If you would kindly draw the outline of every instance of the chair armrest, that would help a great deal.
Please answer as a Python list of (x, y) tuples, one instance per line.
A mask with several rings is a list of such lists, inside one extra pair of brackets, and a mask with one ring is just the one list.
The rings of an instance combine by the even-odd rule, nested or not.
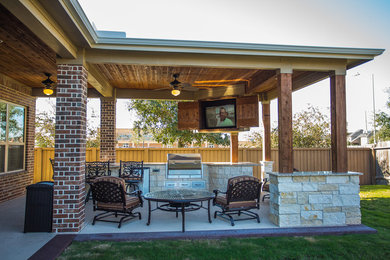
[(135, 190), (135, 191), (128, 193), (126, 191), (126, 195), (131, 195), (136, 196), (140, 199), (139, 200), (142, 208), (143, 206), (143, 200), (142, 191), (140, 190)]
[(219, 190), (215, 189), (217, 190), (213, 190), (213, 192), (215, 195), (216, 196), (219, 194), (217, 193), (221, 193), (225, 194), (228, 192), (223, 192)]

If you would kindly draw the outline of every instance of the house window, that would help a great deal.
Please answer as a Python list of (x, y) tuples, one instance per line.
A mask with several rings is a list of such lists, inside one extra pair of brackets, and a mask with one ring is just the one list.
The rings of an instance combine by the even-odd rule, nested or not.
[(9, 172), (20, 170), (24, 170), (25, 160), (25, 109), (24, 107), (0, 101), (0, 173)]

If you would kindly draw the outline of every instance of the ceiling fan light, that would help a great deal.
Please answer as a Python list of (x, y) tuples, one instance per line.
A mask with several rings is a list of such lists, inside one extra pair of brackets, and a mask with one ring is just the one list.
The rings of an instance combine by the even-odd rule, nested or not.
[(47, 86), (46, 86), (43, 91), (44, 94), (48, 96), (52, 95), (54, 91), (53, 90), (53, 89)]
[(181, 94), (179, 93), (181, 93), (179, 89), (172, 89), (171, 93), (173, 96), (177, 96)]

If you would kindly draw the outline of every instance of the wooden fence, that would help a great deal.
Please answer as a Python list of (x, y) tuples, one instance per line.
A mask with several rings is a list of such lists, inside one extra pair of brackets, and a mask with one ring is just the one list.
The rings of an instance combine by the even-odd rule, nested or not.
[[(117, 157), (115, 161), (125, 160), (129, 160), (149, 162), (166, 162), (168, 153), (200, 153), (202, 157), (202, 162), (226, 162), (230, 161), (230, 148), (116, 148)], [(294, 150), (294, 167), (300, 171), (327, 171), (331, 170), (331, 150), (326, 148), (300, 148)], [(360, 184), (372, 184), (375, 177), (373, 157), (371, 149), (367, 148), (348, 148), (348, 170), (364, 173), (360, 178)], [(54, 148), (35, 148), (35, 155), (34, 182), (50, 180), (53, 173), (50, 165), (49, 158), (54, 158)], [(243, 148), (239, 150), (239, 161), (259, 163), (262, 157), (262, 150), (254, 148)], [(100, 152), (98, 148), (88, 148), (86, 154), (86, 161), (99, 161)], [(278, 149), (272, 149), (271, 157), (274, 162), (274, 171), (278, 171)], [(262, 172), (259, 165), (254, 168), (254, 175), (260, 178)]]

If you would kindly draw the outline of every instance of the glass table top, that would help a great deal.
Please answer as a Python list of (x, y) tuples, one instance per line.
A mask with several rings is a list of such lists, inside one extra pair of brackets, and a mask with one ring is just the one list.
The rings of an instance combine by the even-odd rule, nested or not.
[(214, 193), (204, 190), (179, 189), (169, 189), (171, 190), (157, 191), (148, 193), (144, 195), (145, 200), (146, 199), (156, 200), (177, 201), (189, 201), (194, 200), (209, 199), (214, 197)]

